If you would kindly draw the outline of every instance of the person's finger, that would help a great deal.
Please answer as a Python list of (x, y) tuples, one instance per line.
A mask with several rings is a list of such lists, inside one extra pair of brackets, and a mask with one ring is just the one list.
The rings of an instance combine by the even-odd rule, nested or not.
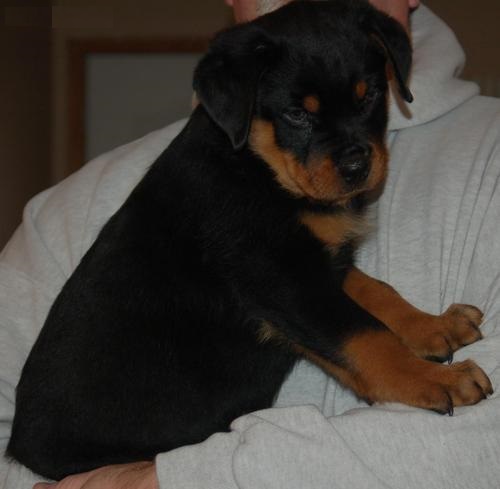
[(96, 470), (87, 472), (69, 476), (56, 483), (57, 482), (51, 483), (41, 482), (34, 485), (32, 489), (81, 489), (87, 481), (102, 469), (98, 469)]

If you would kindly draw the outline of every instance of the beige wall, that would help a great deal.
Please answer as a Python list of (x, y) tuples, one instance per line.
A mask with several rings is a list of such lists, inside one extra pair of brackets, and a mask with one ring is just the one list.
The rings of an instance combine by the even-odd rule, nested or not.
[(29, 198), (67, 174), (67, 51), (67, 42), (71, 39), (114, 38), (143, 38), (208, 36), (230, 22), (230, 11), (221, 0), (83, 0), (25, 0), (21, 3), (15, 0), (0, 3), (0, 250), (21, 220), (22, 209)]
[(230, 24), (231, 20), (231, 11), (222, 0), (144, 0), (139, 3), (135, 0), (122, 1), (118, 3), (114, 0), (101, 0), (92, 6), (80, 7), (83, 3), (78, 0), (59, 0), (54, 10), (56, 23), (53, 32), (53, 103), (54, 123), (52, 137), (52, 178), (57, 181), (67, 174), (68, 160), (67, 133), (68, 135), (67, 84), (68, 64), (67, 66), (68, 44), (71, 40), (86, 39), (145, 39), (211, 37), (213, 33)]
[(19, 223), (22, 209), (26, 201), (49, 184), (50, 134), (50, 29), (42, 24), (43, 12), (38, 11), (35, 18), (7, 14), (17, 14), (5, 11), (0, 34), (0, 233), (0, 249)]
[[(7, 12), (0, 7), (0, 148), (0, 249), (19, 221), (23, 204), (35, 193), (64, 176), (67, 170), (67, 43), (70, 39), (113, 38), (140, 38), (210, 36), (213, 31), (230, 24), (230, 11), (221, 0), (104, 0), (24, 0), (20, 2), (13, 0), (10, 5), (37, 5), (38, 9), (24, 12), (25, 25), (16, 27), (4, 27)], [(497, 25), (500, 14), (500, 0), (427, 0), (427, 4), (439, 14), (454, 28), (469, 55), (465, 76), (500, 77), (500, 32)], [(52, 3), (54, 28), (49, 31), (51, 16), (50, 3)]]
[[(72, 39), (111, 38), (118, 39), (147, 39), (163, 37), (207, 37), (231, 22), (231, 13), (222, 0), (143, 0), (140, 4), (135, 0), (121, 1), (118, 9), (116, 0), (101, 0), (81, 8), (80, 0), (59, 0), (54, 10), (55, 28), (53, 32), (53, 108), (54, 120), (52, 146), (52, 178), (57, 181), (68, 173), (67, 121), (67, 44)], [(473, 7), (469, 0), (427, 0), (426, 4), (433, 9), (451, 25), (464, 45), (469, 59), (464, 76), (483, 79), (488, 75), (500, 80), (500, 63), (490, 61), (500, 59), (500, 35), (496, 25), (500, 8), (500, 0), (476, 0)]]
[(499, 26), (500, 16), (500, 0), (426, 0), (425, 4), (447, 22), (453, 29), (463, 46), (467, 56), (467, 62), (464, 77), (494, 77), (500, 79), (500, 30)]

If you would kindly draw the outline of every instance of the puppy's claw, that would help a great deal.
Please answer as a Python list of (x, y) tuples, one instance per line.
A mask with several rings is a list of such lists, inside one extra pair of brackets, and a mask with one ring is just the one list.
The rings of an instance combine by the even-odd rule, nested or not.
[(449, 340), (445, 337), (445, 340), (448, 347), (448, 355), (446, 360), (449, 365), (453, 362), (453, 358), (454, 356), (452, 347)]
[(486, 399), (487, 397), (487, 393), (485, 392), (483, 388), (478, 382), (474, 381), (474, 383), (477, 388), (481, 393), (481, 399)]
[(454, 415), (454, 408), (452, 399), (449, 393), (445, 393), (447, 394), (448, 402), (447, 413), (450, 417)]
[(490, 382), (488, 378), (488, 385), (487, 385), (485, 390), (484, 391), (486, 395), (487, 396), (491, 396), (494, 392), (493, 385), (492, 387), (491, 380)]
[(483, 339), (483, 335), (478, 325), (476, 325), (473, 321), (469, 321), (469, 323), (470, 327), (474, 329), (477, 333), (478, 335), (478, 340), (479, 340)]
[(454, 414), (454, 408), (453, 401), (451, 396), (448, 392), (444, 391), (442, 391), (446, 397), (446, 401), (442, 403), (442, 407), (437, 407), (431, 408), (429, 409), (439, 414), (444, 415), (453, 416)]

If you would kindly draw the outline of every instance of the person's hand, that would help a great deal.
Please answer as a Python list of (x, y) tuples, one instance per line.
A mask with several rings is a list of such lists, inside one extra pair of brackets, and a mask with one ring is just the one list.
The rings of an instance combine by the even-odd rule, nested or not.
[(159, 489), (159, 485), (156, 474), (154, 462), (138, 462), (127, 464), (106, 466), (92, 471), (69, 476), (56, 483), (37, 483), (32, 489)]

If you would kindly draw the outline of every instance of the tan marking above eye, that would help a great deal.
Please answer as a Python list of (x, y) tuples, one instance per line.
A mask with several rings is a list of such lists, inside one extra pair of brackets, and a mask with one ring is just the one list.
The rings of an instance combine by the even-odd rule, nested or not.
[(318, 97), (314, 95), (307, 95), (303, 100), (303, 107), (309, 112), (313, 113), (317, 113), (318, 112), (320, 107), (320, 103)]
[(355, 92), (358, 99), (361, 100), (365, 97), (368, 89), (368, 85), (366, 81), (362, 80), (358, 82), (357, 83), (355, 87)]

